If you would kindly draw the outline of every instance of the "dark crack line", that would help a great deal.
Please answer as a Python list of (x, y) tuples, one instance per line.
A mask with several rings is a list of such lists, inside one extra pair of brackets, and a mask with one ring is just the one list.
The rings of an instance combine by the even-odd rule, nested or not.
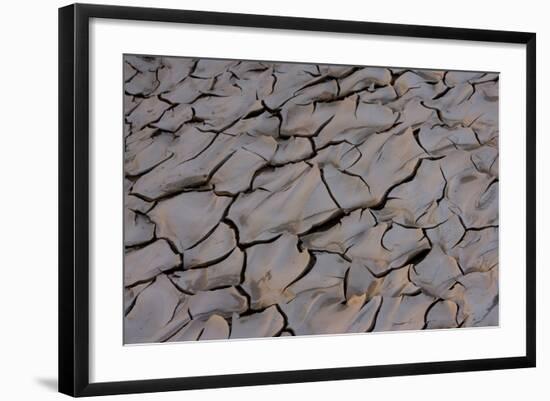
[(280, 233), (271, 238), (267, 239), (258, 240), (252, 241), (246, 243), (242, 243), (240, 244), (243, 249), (246, 249), (256, 245), (272, 243), (278, 240), (283, 234), (284, 233)]
[(423, 160), (438, 160), (443, 157), (438, 158), (419, 158), (411, 173), (403, 179), (392, 185), (386, 190), (381, 200), (377, 204), (370, 206), (370, 209), (375, 210), (380, 210), (384, 208), (388, 199), (388, 197), (392, 190), (401, 185), (412, 181), (416, 176), (418, 171), (422, 164)]
[(204, 269), (216, 264), (220, 263), (229, 258), (229, 257), (233, 252), (235, 248), (232, 248), (231, 250), (221, 255), (216, 258), (200, 263), (190, 266), (185, 266), (184, 269), (185, 271), (194, 270), (199, 270)]
[(340, 223), (342, 218), (352, 212), (345, 212), (341, 209), (337, 209), (335, 213), (329, 218), (317, 224), (312, 225), (309, 229), (303, 232), (298, 234), (299, 237), (306, 236), (316, 232), (325, 231), (331, 228), (337, 224)]
[(125, 289), (131, 289), (139, 285), (142, 285), (148, 283), (148, 285), (141, 289), (133, 298), (131, 304), (126, 307), (124, 312), (124, 316), (127, 316), (131, 311), (134, 307), (140, 294), (152, 284), (156, 281), (156, 276), (153, 278), (143, 282), (139, 283), (134, 283), (130, 286), (125, 286)]
[(152, 166), (144, 170), (139, 173), (134, 175), (128, 174), (125, 175), (125, 177), (131, 180), (136, 180), (143, 176), (147, 174), (156, 168), (169, 160), (173, 157), (174, 157), (174, 153), (170, 153), (168, 156), (163, 159), (162, 159)]
[(319, 169), (320, 175), (321, 180), (325, 187), (330, 197), (335, 204), (339, 209), (342, 209), (341, 205), (340, 205), (335, 197), (332, 192), (328, 184), (324, 175), (324, 171), (321, 169)]
[(336, 255), (340, 257), (349, 263), (351, 263), (352, 259), (344, 253), (336, 251), (334, 251), (326, 249), (312, 248), (311, 247), (306, 249), (314, 253), (323, 253)]
[(349, 278), (349, 274), (351, 270), (351, 266), (346, 269), (343, 280), (342, 279), (343, 284), (343, 288), (344, 300), (342, 301), (343, 305), (345, 303), (347, 303), (348, 297)]
[(446, 87), (442, 92), (441, 92), (437, 94), (433, 97), (432, 96), (432, 100), (437, 100), (445, 96), (452, 88), (447, 86)]
[[(194, 293), (182, 287), (176, 282), (174, 281), (170, 275), (167, 275), (167, 277), (177, 290), (184, 294), (185, 295), (190, 296), (194, 295)], [(178, 276), (177, 276), (178, 278), (180, 277)]]
[(316, 262), (316, 257), (313, 252), (312, 252), (308, 249), (307, 251), (309, 255), (309, 259), (307, 264), (303, 270), (288, 284), (285, 286), (281, 292), (284, 293), (291, 286), (299, 281), (312, 271), (315, 266)]
[(283, 320), (283, 327), (280, 331), (276, 336), (280, 336), (282, 332), (287, 331), (291, 332), (292, 335), (295, 336), (295, 331), (291, 328), (290, 328), (288, 316), (286, 315), (282, 309), (279, 304), (275, 304), (275, 307), (280, 315), (282, 316)]
[(345, 169), (339, 169), (337, 170), (343, 174), (360, 179), (362, 182), (366, 187), (370, 194), (371, 192), (372, 194), (370, 186), (362, 176), (358, 174), (353, 173)]
[(392, 224), (390, 223), (389, 225), (388, 223), (385, 229), (380, 238), (380, 244), (383, 249), (389, 252), (392, 252), (392, 250), (387, 247), (384, 243), (384, 238), (388, 232), (392, 229)]
[(373, 332), (375, 329), (377, 322), (379, 314), (381, 310), (384, 299), (382, 296), (380, 299), (380, 303), (376, 311), (375, 312), (371, 325), (366, 331), (367, 332)]
[(413, 136), (415, 140), (419, 146), (425, 153), (429, 155), (431, 154), (423, 145), (420, 140), (419, 136), (420, 128), (418, 128), (413, 130)]
[(423, 330), (427, 329), (429, 321), (428, 322), (428, 317), (429, 313), (434, 306), (442, 300), (441, 298), (437, 298), (436, 300), (429, 305), (425, 312), (424, 317), (424, 324), (422, 328), (422, 330)]

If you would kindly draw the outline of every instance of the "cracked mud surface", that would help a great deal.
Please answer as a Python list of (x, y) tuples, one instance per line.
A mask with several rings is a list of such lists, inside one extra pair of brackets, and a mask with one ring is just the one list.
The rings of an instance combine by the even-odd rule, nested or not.
[(125, 192), (124, 343), (141, 343), (491, 326), (498, 324), (498, 74), (492, 73), (181, 58), (126, 55), (124, 59), (124, 94)]

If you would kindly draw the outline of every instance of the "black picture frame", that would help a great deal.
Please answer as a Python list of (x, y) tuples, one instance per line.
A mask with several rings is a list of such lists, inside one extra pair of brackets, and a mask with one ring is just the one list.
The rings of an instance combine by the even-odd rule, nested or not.
[[(86, 396), (242, 386), (410, 375), (534, 367), (536, 363), (536, 252), (535, 157), (536, 127), (536, 33), (424, 26), (227, 13), (79, 4), (59, 8), (59, 391), (72, 396)], [(524, 356), (514, 357), (387, 365), (223, 375), (112, 382), (89, 383), (89, 221), (89, 115), (89, 69), (89, 23), (91, 18), (169, 22), (212, 25), (361, 34), (523, 44), (526, 48), (526, 175), (526, 352)]]

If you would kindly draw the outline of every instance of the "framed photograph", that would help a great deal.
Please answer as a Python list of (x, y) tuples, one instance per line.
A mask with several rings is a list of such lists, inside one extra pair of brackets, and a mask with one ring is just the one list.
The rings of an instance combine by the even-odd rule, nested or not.
[(535, 33), (516, 32), (209, 12), (77, 4), (59, 9), (59, 391), (74, 396), (82, 396), (535, 367)]

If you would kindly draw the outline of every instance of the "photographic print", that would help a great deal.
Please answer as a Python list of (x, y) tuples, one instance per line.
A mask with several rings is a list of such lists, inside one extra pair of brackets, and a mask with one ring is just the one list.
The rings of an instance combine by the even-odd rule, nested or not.
[(499, 202), (499, 74), (495, 72), (440, 70), (375, 66), (360, 66), (139, 55), (123, 55), (124, 151), (124, 344), (270, 337), (499, 326), (498, 248)]

